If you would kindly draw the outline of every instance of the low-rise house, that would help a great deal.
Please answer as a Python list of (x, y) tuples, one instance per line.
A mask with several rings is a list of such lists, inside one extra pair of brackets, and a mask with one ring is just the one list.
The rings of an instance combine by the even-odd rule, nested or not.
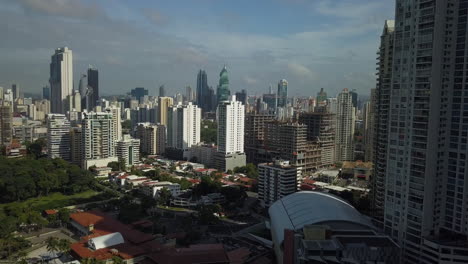
[(161, 182), (157, 181), (147, 181), (141, 184), (141, 186), (140, 191), (144, 194), (153, 198), (157, 198), (159, 195), (158, 193), (164, 188), (166, 188), (170, 191), (172, 196), (175, 197), (179, 195), (180, 193), (180, 184), (176, 183), (173, 183), (166, 181)]

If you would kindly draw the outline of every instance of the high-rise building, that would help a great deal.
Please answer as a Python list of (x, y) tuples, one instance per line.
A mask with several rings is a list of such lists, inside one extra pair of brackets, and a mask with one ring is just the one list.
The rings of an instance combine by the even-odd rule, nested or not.
[(207, 79), (207, 75), (205, 71), (204, 70), (200, 70), (197, 76), (196, 98), (196, 104), (201, 108), (203, 112), (209, 112), (212, 110), (211, 107), (211, 96), (213, 96), (209, 94), (209, 89)]
[(287, 106), (288, 94), (288, 83), (285, 79), (281, 79), (278, 84), (277, 95), (277, 107), (283, 107)]
[(139, 163), (140, 163), (140, 141), (141, 140), (132, 138), (130, 135), (124, 135), (124, 137), (120, 140), (116, 142), (116, 155), (118, 159), (124, 161), (125, 165), (125, 167), (130, 167)]
[(18, 84), (12, 84), (13, 100), (15, 100), (19, 98), (20, 98), (20, 88)]
[(57, 48), (51, 58), (50, 69), (50, 79), (49, 79), (51, 90), (51, 112), (64, 114), (70, 110), (67, 100), (68, 96), (72, 95), (73, 87), (73, 60), (72, 51), (66, 47), (61, 48)]
[(244, 152), (244, 143), (245, 109), (243, 104), (236, 100), (235, 96), (231, 96), (228, 101), (223, 101), (219, 102), (217, 110), (217, 122), (218, 126), (217, 131), (217, 140), (218, 146), (217, 146), (216, 167), (221, 170), (225, 171), (245, 165), (246, 159)]
[(191, 103), (189, 103), (186, 105), (179, 104), (170, 108), (168, 113), (167, 132), (167, 143), (169, 147), (176, 149), (184, 150), (188, 150), (192, 145), (197, 145), (200, 141), (201, 110), (201, 109)]
[[(186, 89), (186, 93), (185, 98), (186, 96), (186, 102), (194, 102), (195, 96), (193, 90), (191, 86), (187, 86)], [(200, 105), (199, 107), (201, 108)]]
[(258, 198), (262, 206), (267, 207), (276, 201), (286, 196), (296, 192), (302, 180), (302, 172), (300, 167), (291, 166), (288, 161), (280, 160), (276, 160), (271, 163), (263, 163), (258, 165), (258, 170), (259, 174), (258, 181)]
[(113, 119), (112, 113), (96, 112), (84, 112), (82, 122), (82, 141), (83, 161), (109, 158), (115, 156), (114, 120)]
[(271, 121), (275, 120), (275, 115), (271, 114), (266, 114), (248, 113), (245, 117), (245, 128), (244, 139), (245, 147), (244, 147), (247, 159), (247, 163), (251, 163), (256, 164), (271, 161), (271, 158), (265, 150), (264, 152), (264, 145), (265, 123)]
[(240, 101), (243, 105), (247, 105), (247, 93), (245, 89), (244, 89), (240, 92), (236, 92), (236, 100)]
[(382, 229), (383, 227), (383, 211), (385, 199), (385, 178), (387, 163), (388, 125), (390, 110), (390, 99), (393, 55), (394, 33), (394, 20), (386, 20), (381, 38), (379, 51), (377, 53), (378, 66), (377, 81), (375, 93), (375, 126), (373, 148), (373, 152), (374, 156), (373, 160), (374, 164), (374, 176), (371, 183), (371, 196), (373, 217)]
[(218, 148), (218, 152), (222, 152), (226, 154), (233, 153), (244, 153), (244, 126), (245, 112), (244, 105), (240, 102), (236, 100), (235, 96), (231, 96), (230, 101), (223, 101), (218, 105), (217, 114), (218, 132), (217, 136)]
[(356, 90), (354, 88), (353, 90), (348, 93), (350, 93), (352, 97), (352, 101), (353, 107), (355, 107), (357, 110), (358, 106), (358, 94)]
[(315, 171), (321, 167), (321, 154), (319, 144), (307, 140), (307, 126), (296, 122), (286, 122), (273, 121), (265, 123), (264, 136), (264, 150), (269, 153), (271, 159), (275, 158), (279, 159), (288, 160), (292, 166), (301, 167), (303, 173), (309, 173)]
[(159, 97), (164, 97), (166, 96), (166, 92), (164, 84), (163, 86), (162, 84), (159, 88)]
[(78, 166), (82, 166), (83, 159), (82, 142), (82, 137), (83, 139), (82, 132), (82, 128), (80, 127), (72, 127), (70, 130), (70, 157), (71, 163), (72, 163)]
[(389, 116), (387, 132), (388, 136), (385, 183), (384, 229), (403, 246), (403, 252), (406, 263), (468, 263), (468, 249), (465, 245), (468, 232), (467, 160), (468, 114), (468, 103), (465, 99), (467, 74), (466, 70), (467, 62), (467, 2), (463, 0), (451, 1), (431, 1), (397, 0), (394, 41)]
[(148, 155), (161, 155), (165, 153), (166, 143), (166, 128), (164, 125), (147, 123), (139, 123), (136, 129), (136, 136), (140, 141), (140, 151)]
[(99, 73), (97, 68), (92, 66), (93, 65), (89, 65), (87, 73), (87, 84), (88, 90), (90, 90), (87, 95), (88, 95), (88, 111), (91, 111), (96, 106), (99, 99), (100, 99), (99, 82)]
[(12, 140), (13, 126), (13, 114), (12, 107), (9, 102), (3, 102), (3, 103), (0, 107), (0, 145), (5, 146), (6, 146), (10, 145)]
[(376, 102), (375, 93), (375, 89), (371, 89), (370, 101), (366, 102), (363, 109), (363, 129), (364, 135), (363, 133), (364, 138), (363, 142), (364, 146), (364, 161), (368, 162), (372, 162), (374, 157), (373, 150), (374, 152), (373, 144), (374, 140), (375, 124), (375, 100)]
[(48, 158), (60, 158), (69, 161), (71, 156), (70, 155), (70, 123), (67, 118), (64, 114), (49, 114), (47, 117), (47, 142)]
[(158, 119), (157, 121), (161, 124), (167, 126), (168, 122), (168, 116), (169, 106), (170, 108), (173, 104), (173, 98), (171, 97), (159, 97), (158, 100), (158, 110), (159, 114)]
[(230, 93), (229, 86), (229, 81), (228, 74), (226, 66), (224, 66), (219, 75), (220, 76), (219, 83), (217, 90), (217, 104), (219, 104), (223, 101), (225, 101), (229, 100)]
[[(81, 106), (82, 110), (92, 111), (93, 107), (92, 103), (91, 105), (91, 100), (93, 89), (89, 87), (86, 83), (85, 78), (86, 80), (87, 75), (83, 74), (82, 74), (80, 79), (79, 82), (79, 90), (81, 97)], [(94, 106), (96, 104), (95, 102)]]
[(81, 105), (82, 99), (79, 91), (78, 90), (74, 90), (72, 94), (71, 94), (67, 97), (68, 101), (67, 104), (69, 107), (68, 106), (68, 111), (72, 111), (81, 112), (82, 110)]
[(352, 95), (346, 88), (338, 95), (337, 102), (336, 125), (336, 134), (335, 138), (336, 152), (336, 161), (340, 162), (347, 161), (354, 161), (354, 147), (353, 142), (355, 126), (355, 108), (352, 101)]
[[(44, 86), (42, 92), (42, 99), (50, 100), (50, 90), (49, 86)], [(3, 97), (3, 93), (2, 91), (2, 95)]]
[(121, 113), (120, 110), (122, 109), (114, 105), (111, 106), (105, 109), (105, 112), (113, 114), (112, 115), (112, 123), (114, 136), (113, 137), (115, 141), (121, 140), (122, 138), (122, 132), (121, 117)]
[(316, 101), (317, 105), (321, 105), (326, 104), (327, 97), (327, 93), (324, 90), (324, 88), (321, 88), (319, 92), (317, 94)]
[(327, 112), (323, 111), (319, 112), (300, 113), (299, 116), (298, 121), (303, 124), (307, 125), (307, 140), (319, 144), (321, 151), (321, 166), (325, 167), (330, 166), (335, 163), (335, 115)]
[(139, 103), (141, 98), (148, 95), (148, 90), (142, 87), (136, 87), (136, 88), (131, 90), (131, 93), (130, 93), (132, 97), (136, 97), (135, 98)]

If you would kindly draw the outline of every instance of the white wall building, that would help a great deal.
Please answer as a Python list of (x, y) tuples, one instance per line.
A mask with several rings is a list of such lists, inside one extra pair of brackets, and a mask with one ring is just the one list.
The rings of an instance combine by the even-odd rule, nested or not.
[(168, 116), (167, 141), (169, 146), (173, 148), (187, 150), (193, 145), (199, 144), (200, 140), (201, 110), (200, 108), (190, 102), (186, 105), (179, 104), (169, 109)]
[(355, 126), (355, 107), (353, 107), (352, 99), (352, 95), (346, 88), (338, 95), (337, 102), (336, 125), (335, 143), (336, 149), (336, 161), (340, 162), (347, 161), (354, 161), (354, 147), (353, 142)]
[(61, 48), (57, 48), (51, 58), (50, 69), (50, 73), (51, 101), (51, 112), (64, 114), (69, 111), (70, 106), (67, 101), (68, 97), (72, 95), (73, 85), (73, 60), (72, 51), (66, 47)]
[(49, 114), (47, 118), (47, 130), (48, 128), (47, 136), (47, 140), (48, 158), (61, 158), (65, 160), (70, 160), (70, 123), (64, 114)]
[(113, 118), (111, 113), (95, 112), (83, 112), (82, 129), (82, 148), (84, 161), (88, 160), (101, 159), (116, 157), (115, 152), (115, 142), (114, 135), (115, 137), (113, 122)]
[(262, 206), (270, 206), (273, 202), (297, 191), (298, 187), (302, 180), (302, 171), (301, 167), (291, 166), (289, 161), (277, 160), (272, 163), (264, 163), (258, 165), (259, 176), (258, 181), (258, 197), (261, 202)]
[(114, 128), (113, 130), (114, 132), (114, 140), (116, 140), (117, 141), (122, 139), (122, 134), (121, 115), (121, 108), (113, 105), (109, 107), (104, 111), (112, 114), (112, 124)]
[(238, 153), (244, 153), (244, 130), (245, 110), (244, 105), (240, 102), (236, 100), (235, 96), (231, 96), (229, 101), (224, 101), (219, 103), (217, 110), (218, 136), (217, 134), (218, 152), (221, 152), (225, 154)]
[(140, 141), (141, 140), (132, 138), (128, 135), (125, 135), (122, 139), (116, 142), (116, 156), (117, 156), (119, 160), (124, 160), (125, 164), (126, 167), (130, 167), (132, 166), (140, 163)]
[(144, 194), (153, 198), (158, 198), (159, 194), (159, 193), (163, 188), (167, 188), (171, 193), (171, 194), (174, 198), (180, 194), (180, 184), (176, 183), (173, 183), (165, 181), (161, 182), (155, 181), (148, 181), (141, 184), (141, 188), (140, 191)]

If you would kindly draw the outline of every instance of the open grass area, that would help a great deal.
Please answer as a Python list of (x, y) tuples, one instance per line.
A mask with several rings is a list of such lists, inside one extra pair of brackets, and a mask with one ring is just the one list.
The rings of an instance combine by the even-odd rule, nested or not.
[(25, 206), (33, 210), (42, 211), (48, 209), (53, 209), (60, 208), (72, 205), (81, 204), (91, 202), (95, 202), (111, 198), (108, 194), (102, 193), (92, 190), (87, 191), (71, 195), (64, 195), (60, 193), (53, 193), (43, 197), (31, 198), (25, 201), (21, 202), (16, 202), (4, 204), (0, 204), (0, 208), (3, 208), (7, 206)]

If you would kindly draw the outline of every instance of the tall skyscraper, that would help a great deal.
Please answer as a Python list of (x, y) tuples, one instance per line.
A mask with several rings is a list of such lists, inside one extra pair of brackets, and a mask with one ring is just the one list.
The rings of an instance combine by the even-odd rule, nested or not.
[(159, 100), (158, 103), (159, 116), (158, 121), (160, 124), (165, 125), (167, 126), (168, 122), (168, 108), (172, 106), (173, 104), (173, 98), (171, 97), (159, 97), (158, 100)]
[(198, 73), (197, 78), (196, 97), (196, 101), (197, 105), (201, 108), (203, 112), (207, 112), (211, 111), (208, 106), (211, 100), (208, 89), (209, 89), (207, 79), (207, 75), (205, 71), (201, 69)]
[(89, 87), (86, 83), (87, 81), (85, 80), (87, 76), (88, 75), (82, 74), (79, 81), (79, 89), (81, 97), (81, 106), (82, 110), (92, 111), (93, 107), (92, 103), (91, 105), (92, 95), (93, 89)]
[(371, 196), (373, 217), (381, 228), (383, 228), (384, 209), (385, 197), (385, 179), (387, 163), (388, 137), (388, 126), (390, 106), (392, 67), (393, 55), (394, 33), (394, 20), (386, 20), (384, 26), (377, 58), (378, 62), (378, 66), (377, 81), (375, 95), (375, 126), (373, 148), (373, 152), (374, 156), (373, 160), (374, 164), (374, 176), (371, 183)]
[[(44, 86), (43, 88), (42, 95), (42, 99), (45, 99), (50, 100), (50, 90), (49, 86)], [(3, 95), (3, 90), (2, 92), (2, 97)]]
[(166, 92), (164, 84), (163, 86), (162, 84), (159, 88), (159, 97), (164, 97), (166, 96)]
[(112, 115), (112, 123), (114, 136), (113, 137), (115, 141), (121, 140), (122, 138), (122, 134), (121, 115), (121, 111), (120, 113), (121, 108), (114, 105), (111, 106), (105, 109), (105, 112), (113, 114)]
[[(188, 102), (193, 102), (195, 97), (193, 90), (191, 86), (187, 86), (186, 89), (186, 95), (185, 95), (187, 103)], [(200, 105), (199, 107), (201, 108)]]
[(113, 157), (115, 157), (115, 148), (114, 127), (112, 113), (96, 112), (89, 112), (87, 113), (83, 113), (82, 128), (82, 148), (84, 161), (89, 160), (103, 159)]
[(392, 76), (390, 90), (390, 103), (387, 133), (387, 150), (385, 183), (384, 229), (402, 245), (406, 263), (468, 263), (468, 249), (465, 244), (468, 233), (467, 137), (468, 131), (468, 103), (466, 99), (467, 59), (467, 1), (432, 1), (396, 0), (396, 12)]
[(277, 95), (277, 107), (283, 107), (287, 106), (288, 92), (288, 83), (285, 79), (281, 79), (278, 84)]
[(218, 127), (217, 140), (218, 146), (217, 146), (216, 167), (221, 170), (225, 171), (234, 169), (236, 167), (244, 166), (246, 161), (246, 157), (244, 153), (244, 130), (245, 108), (243, 104), (236, 100), (235, 96), (231, 96), (228, 101), (220, 101), (217, 108), (217, 121)]
[(236, 100), (241, 102), (243, 105), (247, 105), (247, 93), (245, 89), (244, 90), (243, 88), (241, 92), (236, 92)]
[(13, 126), (13, 115), (12, 106), (10, 102), (3, 102), (0, 106), (0, 145), (2, 146), (6, 146), (10, 145), (12, 140)]
[(97, 105), (97, 101), (100, 99), (99, 82), (99, 73), (97, 68), (92, 66), (93, 65), (89, 65), (87, 73), (87, 78), (88, 82), (87, 84), (89, 92), (88, 93), (88, 108), (87, 108), (90, 112)]
[(19, 98), (20, 98), (20, 88), (18, 84), (12, 84), (13, 100), (15, 100)]
[(161, 155), (165, 153), (166, 143), (166, 128), (164, 125), (147, 123), (139, 123), (136, 130), (136, 136), (140, 141), (140, 151), (148, 155)]
[(324, 90), (324, 88), (321, 88), (319, 92), (318, 91), (316, 99), (317, 105), (321, 105), (326, 104), (327, 97), (327, 93)]
[(351, 97), (352, 95), (352, 101), (353, 105), (357, 110), (358, 106), (358, 94), (356, 90), (354, 88), (351, 92), (350, 90)]
[(82, 111), (81, 104), (82, 99), (79, 91), (77, 90), (73, 90), (73, 93), (67, 97), (68, 101), (67, 103), (69, 110), (67, 111), (73, 111), (80, 112)]
[(47, 117), (47, 142), (48, 158), (60, 158), (69, 161), (71, 156), (70, 153), (70, 123), (64, 114), (49, 114)]
[(245, 112), (244, 105), (240, 102), (235, 100), (235, 96), (231, 96), (230, 101), (224, 101), (218, 105), (217, 113), (218, 133), (217, 137), (218, 147), (218, 152), (222, 152), (226, 154), (239, 152), (240, 153), (244, 153), (244, 126)]
[(224, 66), (220, 73), (219, 86), (218, 84), (217, 93), (217, 102), (219, 105), (222, 101), (226, 101), (229, 100), (230, 93), (229, 86), (229, 81), (228, 74), (226, 66)]
[(353, 142), (355, 126), (355, 108), (352, 101), (352, 95), (346, 88), (338, 95), (337, 102), (336, 125), (336, 135), (335, 139), (336, 151), (336, 161), (342, 162), (345, 161), (354, 161), (354, 147)]
[(169, 108), (168, 116), (167, 135), (167, 140), (168, 146), (176, 149), (187, 150), (193, 145), (199, 144), (200, 140), (201, 110), (201, 109), (189, 102), (186, 106), (181, 104)]
[(50, 69), (50, 79), (49, 79), (51, 90), (51, 112), (64, 114), (70, 110), (67, 100), (68, 96), (72, 95), (73, 87), (73, 60), (72, 51), (66, 47), (61, 48), (57, 48), (51, 58)]
[(148, 90), (142, 87), (136, 87), (136, 88), (131, 90), (131, 96), (136, 98), (137, 101), (140, 102), (140, 99), (146, 95), (147, 97), (148, 93)]

